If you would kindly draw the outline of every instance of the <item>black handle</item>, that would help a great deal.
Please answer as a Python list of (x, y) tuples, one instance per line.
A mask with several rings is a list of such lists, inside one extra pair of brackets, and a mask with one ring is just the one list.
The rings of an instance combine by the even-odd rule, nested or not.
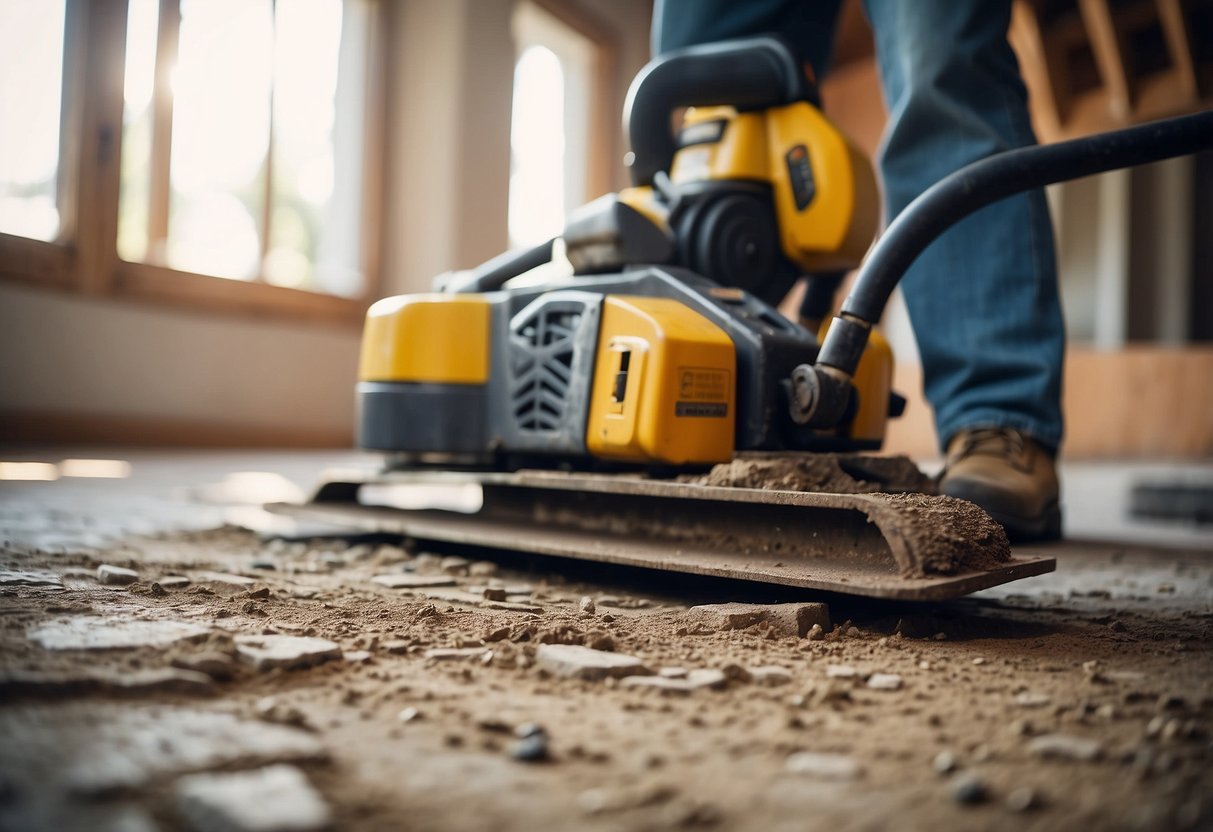
[(744, 111), (785, 105), (801, 100), (816, 101), (816, 93), (791, 50), (778, 38), (764, 36), (693, 46), (673, 51), (652, 60), (642, 69), (630, 87), (624, 109), (624, 130), (629, 140), (633, 156), (629, 164), (632, 181), (636, 186), (651, 185), (656, 174), (669, 168), (678, 146), (670, 127), (670, 115), (677, 107), (727, 105)]

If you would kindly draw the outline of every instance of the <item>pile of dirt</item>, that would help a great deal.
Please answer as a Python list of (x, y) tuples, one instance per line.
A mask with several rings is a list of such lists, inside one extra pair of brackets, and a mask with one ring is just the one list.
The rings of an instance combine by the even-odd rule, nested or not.
[(881, 526), (886, 538), (897, 536), (905, 538), (909, 549), (916, 554), (922, 574), (940, 574), (947, 575), (970, 571), (991, 569), (1009, 560), (1011, 556), (1010, 544), (1003, 527), (976, 505), (967, 501), (950, 497), (907, 493), (887, 495), (886, 502), (896, 510), (895, 529)]
[(755, 454), (740, 454), (732, 462), (716, 465), (707, 474), (684, 477), (680, 481), (709, 486), (831, 493), (910, 493), (935, 494), (938, 490), (933, 480), (922, 473), (911, 459), (905, 456), (879, 456), (860, 454), (803, 453), (797, 454), (781, 453), (777, 455)]

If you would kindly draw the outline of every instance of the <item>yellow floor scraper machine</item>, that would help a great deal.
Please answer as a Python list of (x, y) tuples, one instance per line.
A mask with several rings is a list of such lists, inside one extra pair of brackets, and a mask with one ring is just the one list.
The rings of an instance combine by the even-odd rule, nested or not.
[[(969, 502), (931, 495), (931, 482), (906, 460), (864, 454), (879, 449), (887, 423), (905, 404), (891, 389), (892, 355), (873, 328), (905, 267), (945, 228), (990, 201), (1044, 184), (1193, 151), (1213, 133), (1208, 113), (1061, 144), (1013, 151), (977, 163), (944, 180), (907, 209), (863, 261), (877, 227), (878, 195), (869, 162), (819, 111), (815, 91), (789, 50), (776, 39), (760, 38), (689, 48), (654, 60), (634, 80), (625, 111), (633, 186), (574, 211), (559, 238), (441, 278), (436, 292), (381, 299), (367, 313), (357, 390), (360, 446), (386, 454), (382, 469), (333, 475), (305, 506), (277, 506), (280, 511), (368, 530), (403, 534), (435, 547), (486, 547), (902, 599), (941, 599), (1053, 569), (1051, 558), (1012, 555), (1001, 527)], [(864, 268), (823, 338), (774, 308), (802, 275), (828, 283), (862, 261)], [(444, 506), (438, 496), (475, 486), (474, 505)], [(537, 279), (554, 258), (572, 265), (572, 275)], [(808, 304), (807, 319), (828, 311), (828, 297)]]

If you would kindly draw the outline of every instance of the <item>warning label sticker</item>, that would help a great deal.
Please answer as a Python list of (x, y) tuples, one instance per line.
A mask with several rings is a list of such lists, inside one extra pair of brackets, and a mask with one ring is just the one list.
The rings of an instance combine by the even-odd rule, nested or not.
[(675, 415), (679, 417), (699, 417), (722, 418), (727, 417), (727, 404), (722, 402), (717, 403), (676, 401)]
[(729, 397), (730, 371), (713, 368), (680, 367), (678, 371), (679, 376), (679, 400), (727, 402)]
[(675, 415), (679, 417), (694, 417), (725, 418), (728, 413), (727, 400), (728, 402), (731, 380), (729, 371), (715, 368), (680, 367), (678, 371), (679, 385), (678, 399), (675, 406)]

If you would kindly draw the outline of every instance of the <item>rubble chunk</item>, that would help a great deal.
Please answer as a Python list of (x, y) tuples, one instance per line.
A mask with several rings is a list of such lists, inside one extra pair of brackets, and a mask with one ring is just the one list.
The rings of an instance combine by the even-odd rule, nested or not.
[(242, 589), (246, 588), (257, 583), (257, 579), (231, 573), (211, 572), (205, 572), (200, 577), (201, 581), (221, 584)]
[(1026, 691), (1018, 694), (1014, 697), (1014, 702), (1017, 706), (1025, 708), (1037, 708), (1046, 706), (1051, 703), (1051, 699), (1048, 695)]
[(62, 578), (53, 571), (40, 569), (24, 570), (0, 567), (0, 586), (52, 586), (63, 587)]
[(751, 679), (754, 683), (762, 685), (775, 686), (786, 684), (792, 681), (792, 675), (790, 671), (780, 666), (761, 666), (748, 668)]
[(1055, 759), (1086, 762), (1095, 761), (1103, 755), (1103, 745), (1100, 741), (1057, 733), (1043, 735), (1032, 739), (1028, 744), (1028, 753), (1046, 759)]
[(487, 650), (483, 647), (472, 647), (468, 648), (434, 648), (425, 651), (424, 658), (442, 661), (480, 658)]
[(45, 649), (55, 650), (102, 649), (127, 649), (147, 647), (164, 647), (179, 641), (200, 639), (209, 633), (208, 628), (188, 622), (172, 620), (144, 620), (97, 616), (75, 616), (56, 619), (33, 626), (26, 633), (27, 637)]
[(311, 785), (302, 771), (292, 765), (280, 764), (251, 771), (227, 773), (189, 775), (178, 780), (175, 787), (178, 810), (189, 825), (199, 832), (304, 832), (322, 829), (329, 825), (331, 816), (329, 807), (322, 797)]
[(621, 685), (627, 687), (651, 688), (670, 693), (688, 693), (703, 689), (718, 689), (726, 685), (727, 679), (723, 671), (712, 669), (694, 669), (686, 673), (684, 677), (679, 678), (662, 675), (656, 676), (628, 676), (622, 679)]
[(878, 673), (874, 673), (867, 680), (867, 687), (871, 689), (878, 690), (895, 691), (900, 689), (903, 683), (902, 677), (896, 674)]
[(977, 775), (969, 772), (958, 774), (951, 782), (951, 797), (957, 803), (963, 805), (975, 805), (985, 802), (989, 796), (989, 790), (984, 780)]
[(455, 586), (457, 582), (453, 577), (434, 575), (420, 575), (409, 573), (391, 573), (373, 576), (370, 582), (392, 589), (409, 588), (407, 589), (447, 587)]
[(559, 676), (596, 680), (608, 677), (618, 677), (649, 675), (651, 671), (636, 657), (574, 645), (552, 644), (540, 644), (536, 652), (536, 660), (540, 666)]
[(239, 657), (259, 670), (278, 668), (294, 669), (313, 666), (329, 660), (342, 657), (342, 650), (337, 644), (326, 639), (316, 637), (276, 635), (237, 635), (234, 640)]
[(819, 780), (832, 781), (849, 781), (858, 779), (863, 773), (862, 767), (852, 758), (842, 754), (801, 751), (789, 755), (785, 761), (785, 769), (790, 773), (810, 776)]
[(138, 580), (139, 574), (134, 570), (103, 563), (97, 569), (96, 573), (98, 582), (105, 585), (128, 585)]
[(737, 603), (724, 603), (691, 607), (686, 616), (696, 625), (714, 630), (739, 630), (761, 623), (768, 624), (777, 636), (807, 637), (814, 624), (824, 630), (830, 627), (828, 606), (820, 603), (793, 603), (764, 605)]

